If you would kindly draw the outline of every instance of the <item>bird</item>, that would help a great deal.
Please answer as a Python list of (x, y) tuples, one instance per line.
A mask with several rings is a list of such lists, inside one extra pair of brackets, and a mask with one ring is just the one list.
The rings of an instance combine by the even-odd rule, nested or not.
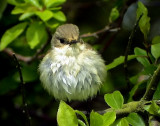
[(57, 100), (71, 101), (72, 100), (82, 101), (95, 97), (97, 93), (100, 89), (106, 78), (107, 73), (106, 69), (105, 62), (101, 56), (101, 55), (88, 44), (84, 42), (80, 36), (79, 32), (79, 28), (76, 25), (72, 24), (63, 24), (57, 28), (51, 39), (51, 48), (48, 52), (43, 58), (39, 65), (40, 80), (42, 83), (42, 85), (48, 92), (51, 95)]

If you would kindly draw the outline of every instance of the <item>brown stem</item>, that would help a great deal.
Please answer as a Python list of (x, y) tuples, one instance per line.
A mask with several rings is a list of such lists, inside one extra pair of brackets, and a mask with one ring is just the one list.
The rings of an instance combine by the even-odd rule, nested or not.
[(94, 37), (98, 38), (98, 35), (105, 32), (116, 32), (120, 30), (120, 28), (111, 28), (108, 26), (106, 26), (106, 27), (102, 29), (92, 33), (89, 33), (83, 34), (79, 37), (83, 38), (88, 37)]

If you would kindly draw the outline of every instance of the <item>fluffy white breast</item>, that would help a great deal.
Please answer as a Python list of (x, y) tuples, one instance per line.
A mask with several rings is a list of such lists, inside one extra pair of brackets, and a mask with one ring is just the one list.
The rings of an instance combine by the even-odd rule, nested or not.
[(103, 59), (94, 51), (90, 49), (87, 49), (85, 44), (83, 44), (75, 47), (71, 47), (66, 45), (62, 48), (53, 48), (43, 59), (39, 67), (40, 75), (40, 79), (45, 89), (57, 99), (64, 100), (68, 99), (71, 100), (84, 100), (88, 98), (88, 97), (92, 97), (96, 94), (105, 78), (106, 74), (105, 65)]

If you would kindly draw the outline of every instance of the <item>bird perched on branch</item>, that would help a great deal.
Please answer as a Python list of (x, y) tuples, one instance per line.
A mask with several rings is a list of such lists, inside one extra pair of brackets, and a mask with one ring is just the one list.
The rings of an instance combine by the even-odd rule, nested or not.
[(85, 100), (96, 95), (101, 86), (105, 79), (106, 75), (106, 68), (103, 60), (100, 55), (87, 44), (83, 42), (79, 35), (79, 30), (77, 26), (72, 24), (66, 24), (59, 26), (56, 30), (52, 38), (51, 43), (51, 49), (48, 54), (44, 57), (39, 66), (40, 75), (40, 79), (44, 88), (52, 95), (56, 98), (54, 99), (63, 100)]

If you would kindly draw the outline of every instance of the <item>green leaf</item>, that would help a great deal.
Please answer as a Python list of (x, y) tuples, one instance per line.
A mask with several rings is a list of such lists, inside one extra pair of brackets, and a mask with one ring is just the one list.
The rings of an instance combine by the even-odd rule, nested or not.
[[(116, 66), (123, 64), (121, 63), (125, 63), (124, 62), (125, 57), (123, 56), (121, 56), (115, 59), (114, 60), (113, 62), (107, 65), (106, 66), (107, 70), (114, 69), (112, 68), (118, 67)], [(136, 58), (137, 57), (139, 56), (133, 55), (129, 55), (128, 57), (128, 61)]]
[(64, 3), (66, 0), (44, 0), (44, 3), (47, 8), (54, 7), (58, 6)]
[(41, 22), (35, 22), (31, 24), (28, 28), (26, 34), (27, 41), (29, 45), (31, 48), (32, 49), (36, 47), (37, 45), (43, 41), (46, 41), (48, 39), (48, 35), (45, 28), (44, 24)]
[(10, 43), (18, 37), (25, 29), (27, 25), (27, 24), (28, 23), (25, 22), (21, 23), (17, 25), (14, 26), (6, 31), (3, 35), (1, 39), (0, 47), (0, 51), (7, 47)]
[(96, 112), (92, 111), (90, 115), (90, 126), (103, 126), (103, 116)]
[(59, 11), (53, 11), (53, 18), (57, 19), (59, 21), (65, 22), (66, 20), (66, 18), (63, 12)]
[(17, 0), (7, 0), (8, 3), (14, 5), (20, 5), (19, 1), (18, 3)]
[(160, 43), (155, 44), (151, 45), (151, 52), (154, 57), (154, 58), (158, 59), (160, 56)]
[(144, 69), (142, 73), (142, 74), (147, 75), (152, 75), (157, 68), (157, 66), (153, 64), (151, 64), (146, 67)]
[(145, 126), (145, 124), (141, 117), (136, 113), (130, 113), (128, 117), (126, 118), (129, 124), (131, 124), (133, 126)]
[(25, 0), (26, 3), (29, 3), (41, 10), (42, 9), (42, 5), (40, 5), (39, 0)]
[(146, 16), (142, 16), (142, 17), (139, 22), (140, 29), (141, 31), (144, 35), (145, 40), (147, 40), (147, 38), (150, 28), (150, 18)]
[(155, 36), (152, 41), (152, 44), (155, 44), (160, 43), (160, 36)]
[(115, 8), (112, 8), (109, 18), (109, 22), (111, 23), (116, 20), (119, 16), (120, 15), (118, 10), (117, 7), (113, 7)]
[(38, 16), (42, 19), (40, 20), (46, 21), (52, 18), (54, 14), (53, 13), (53, 12), (49, 10), (46, 10), (42, 11), (37, 11), (36, 14)]
[(80, 124), (80, 126), (86, 126), (86, 125), (82, 120), (78, 119), (78, 124)]
[(114, 109), (118, 109), (122, 108), (124, 101), (122, 94), (118, 91), (115, 91), (111, 94), (105, 94), (104, 98), (106, 103), (112, 108)]
[(148, 10), (147, 9), (142, 2), (139, 1), (138, 3), (137, 14), (137, 19), (140, 19), (138, 18), (142, 15), (140, 14), (147, 15), (148, 15)]
[(150, 106), (149, 104), (149, 107), (145, 110), (147, 111), (151, 114), (154, 115), (159, 116), (160, 114), (159, 112), (160, 108), (153, 100)]
[(5, 0), (1, 0), (0, 3), (0, 20), (2, 16), (5, 9), (6, 9), (7, 5), (7, 1)]
[(63, 7), (52, 7), (54, 8), (49, 8), (49, 10), (54, 11), (58, 11)]
[(103, 115), (103, 126), (109, 126), (115, 121), (116, 117), (116, 112), (112, 111), (114, 112), (108, 112)]
[(139, 22), (139, 26), (141, 31), (144, 35), (144, 37), (146, 40), (150, 29), (150, 18), (146, 15), (148, 15), (148, 10), (147, 9), (142, 2), (139, 1), (138, 4), (137, 15), (137, 19), (139, 19), (140, 15), (143, 14), (143, 15)]
[[(150, 64), (147, 58), (146, 59), (147, 55), (147, 52), (144, 50), (140, 48), (136, 47), (134, 50), (135, 55), (141, 56), (141, 57), (137, 57), (137, 59), (142, 65), (146, 67), (150, 65)], [(142, 57), (143, 55), (145, 57)]]
[(82, 117), (85, 121), (86, 125), (89, 126), (89, 125), (86, 115), (82, 112), (78, 110), (75, 110), (76, 113), (82, 116)]
[(78, 126), (78, 120), (76, 116), (75, 111), (68, 105), (63, 101), (61, 101), (59, 107), (58, 111), (57, 116), (58, 125), (61, 126)]
[(22, 14), (19, 18), (20, 21), (24, 20), (34, 15), (36, 13), (32, 12), (27, 12), (23, 14)]
[(38, 10), (37, 9), (37, 8), (34, 7), (27, 3), (20, 5), (15, 7), (12, 11), (11, 14), (16, 14), (29, 13), (33, 13)]
[(118, 123), (116, 126), (129, 126), (128, 121), (127, 122), (126, 118), (122, 118)]
[(11, 14), (20, 14), (25, 12), (25, 7), (24, 9), (20, 7), (15, 7), (11, 12)]
[(54, 30), (60, 25), (60, 22), (52, 18), (53, 19), (51, 19), (46, 22), (45, 22), (47, 26), (48, 27)]
[[(137, 85), (136, 83), (134, 86), (129, 93), (128, 103), (129, 102), (134, 100), (132, 99), (139, 87), (144, 84), (149, 80), (147, 78), (142, 81), (140, 82), (137, 83), (138, 82), (136, 81)], [(141, 75), (137, 75), (138, 79), (140, 76), (142, 77), (142, 75)]]
[(160, 98), (160, 81), (155, 92), (153, 96), (154, 101), (155, 100), (159, 100)]

